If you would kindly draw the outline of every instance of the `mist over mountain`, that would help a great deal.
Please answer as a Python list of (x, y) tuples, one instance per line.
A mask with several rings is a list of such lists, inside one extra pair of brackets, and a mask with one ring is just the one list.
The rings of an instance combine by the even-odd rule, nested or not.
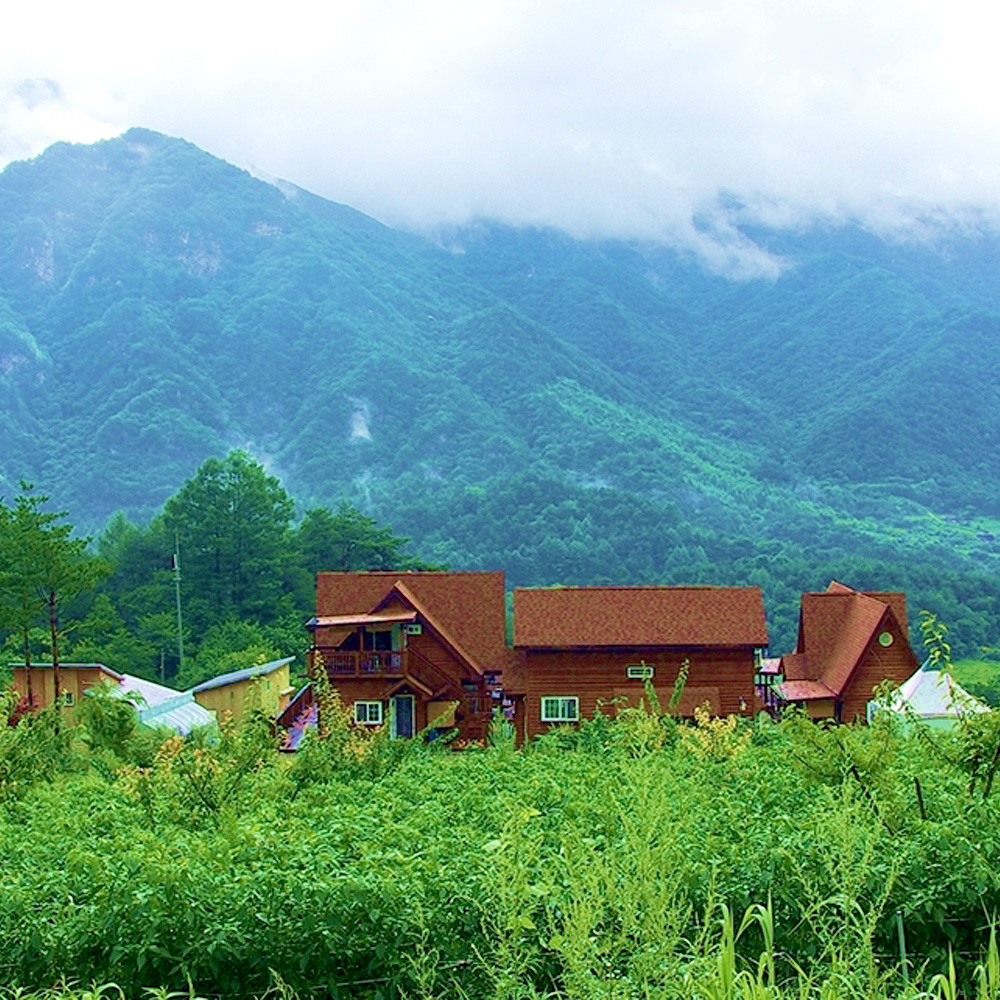
[(773, 264), (771, 277), (739, 280), (709, 271), (690, 254), (654, 244), (575, 240), (558, 232), (481, 224), (424, 237), (400, 232), (289, 184), (266, 184), (178, 139), (134, 129), (119, 138), (87, 146), (62, 144), (0, 173), (0, 493), (11, 495), (22, 477), (33, 481), (93, 532), (118, 508), (137, 521), (149, 518), (205, 458), (241, 446), (260, 459), (303, 505), (348, 499), (410, 537), (423, 556), (464, 568), (505, 567), (513, 583), (710, 578), (735, 572), (753, 582), (752, 559), (811, 555), (825, 569), (845, 557), (989, 573), (999, 568), (993, 520), (1000, 517), (1000, 241), (994, 232), (927, 230), (919, 240), (891, 243), (857, 227), (745, 231), (744, 235)]

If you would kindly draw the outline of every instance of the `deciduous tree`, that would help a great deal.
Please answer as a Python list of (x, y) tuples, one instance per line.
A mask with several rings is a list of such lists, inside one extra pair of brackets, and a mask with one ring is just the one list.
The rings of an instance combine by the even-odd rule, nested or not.
[(65, 523), (66, 512), (46, 510), (49, 497), (34, 493), (32, 485), (22, 481), (20, 493), (11, 508), (0, 506), (0, 606), (4, 621), (21, 634), (30, 701), (31, 693), (30, 631), (41, 619), (48, 626), (54, 685), (57, 701), (61, 690), (60, 665), (61, 611), (65, 602), (94, 587), (111, 569), (105, 561), (88, 553), (89, 538), (74, 538), (72, 525)]

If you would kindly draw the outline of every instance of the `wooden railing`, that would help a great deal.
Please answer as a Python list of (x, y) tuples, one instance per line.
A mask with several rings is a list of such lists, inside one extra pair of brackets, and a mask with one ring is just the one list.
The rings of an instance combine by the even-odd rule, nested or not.
[(344, 676), (401, 675), (408, 669), (408, 656), (407, 652), (391, 651), (337, 651), (324, 654), (323, 659), (327, 672), (331, 679)]
[(308, 683), (301, 688), (293, 697), (289, 703), (282, 711), (275, 720), (278, 727), (287, 729), (301, 713), (307, 710), (314, 700), (312, 684)]
[(755, 690), (758, 697), (764, 704), (765, 708), (772, 713), (785, 704), (777, 690), (776, 684), (771, 683), (755, 684)]

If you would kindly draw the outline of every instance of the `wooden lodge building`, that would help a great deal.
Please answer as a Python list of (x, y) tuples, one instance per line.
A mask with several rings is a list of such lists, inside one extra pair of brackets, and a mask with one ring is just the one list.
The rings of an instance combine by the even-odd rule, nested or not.
[[(306, 624), (313, 634), (312, 667), (322, 666), (346, 706), (351, 707), (357, 725), (390, 725), (393, 736), (408, 737), (427, 728), (458, 729), (465, 740), (485, 739), (501, 677), (511, 655), (505, 640), (505, 594), (503, 573), (399, 572), (363, 572), (355, 573), (319, 573), (317, 580), (317, 615)], [(313, 704), (311, 685), (300, 691), (278, 721), (296, 734), (295, 723)]]
[[(801, 702), (814, 717), (862, 721), (875, 684), (884, 679), (905, 680), (917, 667), (907, 634), (905, 599), (902, 594), (865, 594), (835, 583), (824, 593), (803, 595), (797, 650), (777, 660), (762, 661), (768, 641), (762, 594), (758, 587), (595, 586), (515, 589), (513, 596), (513, 646), (506, 643), (505, 585), (503, 572), (381, 572), (319, 573), (315, 616), (306, 624), (313, 636), (311, 666), (323, 669), (358, 726), (389, 725), (393, 736), (408, 737), (423, 731), (458, 729), (460, 740), (484, 740), (495, 709), (502, 706), (522, 743), (558, 724), (573, 724), (601, 709), (613, 714), (620, 705), (636, 705), (650, 682), (663, 706), (667, 706), (683, 663), (689, 670), (677, 714), (688, 717), (703, 703), (716, 715), (752, 715), (763, 708)], [(289, 732), (286, 749), (295, 749), (316, 712), (311, 685), (305, 685), (277, 720)]]
[(886, 679), (901, 684), (917, 671), (919, 664), (909, 642), (905, 594), (897, 592), (862, 592), (833, 581), (825, 592), (802, 594), (797, 649), (781, 657), (775, 689), (780, 704), (799, 704), (815, 719), (830, 719), (840, 722), (865, 721), (874, 686)]
[(571, 722), (593, 715), (598, 707), (612, 714), (618, 705), (637, 705), (650, 680), (662, 706), (667, 706), (683, 663), (688, 662), (688, 674), (677, 713), (692, 717), (695, 707), (707, 703), (713, 715), (752, 714), (759, 707), (754, 690), (755, 665), (768, 641), (762, 594), (758, 587), (597, 586), (585, 587), (514, 589), (514, 646), (520, 658), (513, 692), (517, 697), (515, 723), (524, 740), (545, 731), (552, 723)]

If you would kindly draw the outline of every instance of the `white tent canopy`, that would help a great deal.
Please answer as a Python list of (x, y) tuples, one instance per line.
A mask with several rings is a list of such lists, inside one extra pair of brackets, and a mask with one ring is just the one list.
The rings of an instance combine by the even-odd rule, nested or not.
[[(888, 706), (891, 711), (916, 717), (930, 725), (942, 728), (950, 728), (961, 716), (976, 713), (989, 712), (989, 707), (963, 689), (950, 672), (930, 669), (926, 663), (897, 689)], [(868, 705), (870, 715), (881, 706), (873, 702)]]

